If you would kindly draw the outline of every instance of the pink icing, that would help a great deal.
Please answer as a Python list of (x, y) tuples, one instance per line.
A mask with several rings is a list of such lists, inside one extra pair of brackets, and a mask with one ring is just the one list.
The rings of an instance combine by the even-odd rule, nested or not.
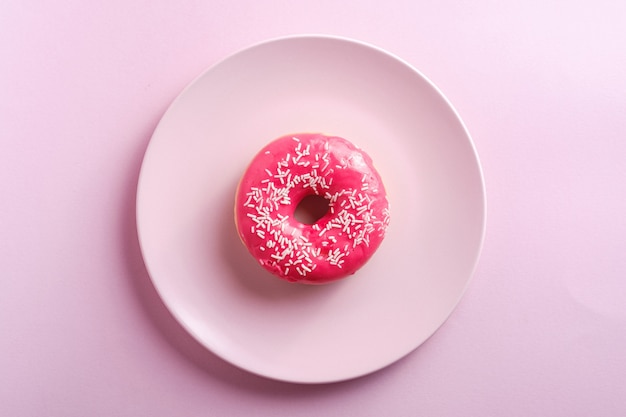
[[(389, 221), (389, 207), (383, 183), (367, 154), (343, 138), (307, 133), (281, 137), (265, 146), (255, 157), (242, 177), (236, 196), (235, 218), (240, 237), (250, 252), (266, 270), (288, 281), (315, 284), (327, 283), (353, 274), (370, 259), (383, 240)], [(328, 199), (329, 208), (327, 213), (312, 225), (301, 223), (294, 218), (295, 209), (303, 198), (315, 194)]]

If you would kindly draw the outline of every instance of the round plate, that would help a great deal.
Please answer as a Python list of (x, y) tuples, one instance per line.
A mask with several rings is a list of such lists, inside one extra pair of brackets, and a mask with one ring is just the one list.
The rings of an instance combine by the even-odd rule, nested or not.
[[(325, 36), (296, 36), (268, 41), (238, 52), (206, 71), (181, 93), (164, 115), (149, 144), (140, 173), (137, 200), (138, 234), (145, 262), (158, 293), (179, 323), (203, 345), (229, 362), (254, 373), (278, 380), (306, 383), (333, 382), (361, 376), (385, 367), (417, 348), (446, 320), (465, 290), (478, 258), (484, 234), (485, 206), (483, 180), (475, 149), (460, 118), (438, 89), (410, 65), (380, 49), (357, 41)], [(282, 135), (299, 132), (320, 132), (347, 138), (371, 155), (385, 183), (391, 206), (391, 224), (384, 242), (368, 264), (349, 278), (322, 287), (286, 283), (264, 272), (239, 241), (232, 216), (237, 182), (255, 153), (269, 141)]]

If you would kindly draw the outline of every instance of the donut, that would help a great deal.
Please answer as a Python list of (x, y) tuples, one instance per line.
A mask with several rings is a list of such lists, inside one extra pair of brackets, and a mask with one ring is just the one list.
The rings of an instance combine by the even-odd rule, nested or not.
[[(260, 265), (273, 274), (287, 281), (308, 284), (324, 284), (352, 275), (368, 261), (383, 241), (390, 219), (389, 205), (384, 185), (369, 156), (346, 139), (314, 133), (304, 133), (284, 136), (274, 140), (261, 149), (249, 164), (238, 185), (235, 201), (235, 222), (240, 239)], [(324, 206), (321, 216), (310, 223), (297, 220), (297, 207), (306, 198), (317, 198), (317, 209), (321, 198)]]

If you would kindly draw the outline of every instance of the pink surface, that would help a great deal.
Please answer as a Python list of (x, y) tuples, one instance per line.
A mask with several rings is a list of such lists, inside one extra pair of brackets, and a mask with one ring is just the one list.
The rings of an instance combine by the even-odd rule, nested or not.
[[(620, 416), (626, 414), (626, 302), (626, 169), (623, 161), (626, 155), (626, 39), (623, 35), (626, 6), (617, 0), (563, 5), (536, 1), (501, 4), (496, 2), (378, 3), (320, 1), (301, 6), (265, 2), (109, 2), (104, 5), (75, 3), (35, 5), (11, 0), (0, 5), (0, 196), (0, 261), (0, 416), (170, 415), (395, 415)], [(464, 298), (447, 323), (419, 349), (385, 370), (353, 381), (321, 386), (290, 385), (262, 379), (230, 366), (196, 344), (167, 313), (151, 285), (140, 256), (134, 224), (134, 202), (139, 164), (155, 125), (175, 95), (201, 71), (233, 51), (266, 38), (301, 32), (322, 32), (360, 39), (384, 47), (416, 66), (441, 88), (462, 116), (475, 141), (485, 173), (488, 202), (488, 232), (479, 268)]]

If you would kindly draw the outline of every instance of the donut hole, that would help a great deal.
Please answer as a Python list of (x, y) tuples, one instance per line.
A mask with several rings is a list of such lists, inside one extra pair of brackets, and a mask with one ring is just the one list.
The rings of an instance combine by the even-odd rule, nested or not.
[(309, 195), (304, 197), (296, 207), (294, 213), (294, 217), (298, 222), (309, 225), (314, 224), (327, 214), (329, 210), (329, 200), (319, 195)]

